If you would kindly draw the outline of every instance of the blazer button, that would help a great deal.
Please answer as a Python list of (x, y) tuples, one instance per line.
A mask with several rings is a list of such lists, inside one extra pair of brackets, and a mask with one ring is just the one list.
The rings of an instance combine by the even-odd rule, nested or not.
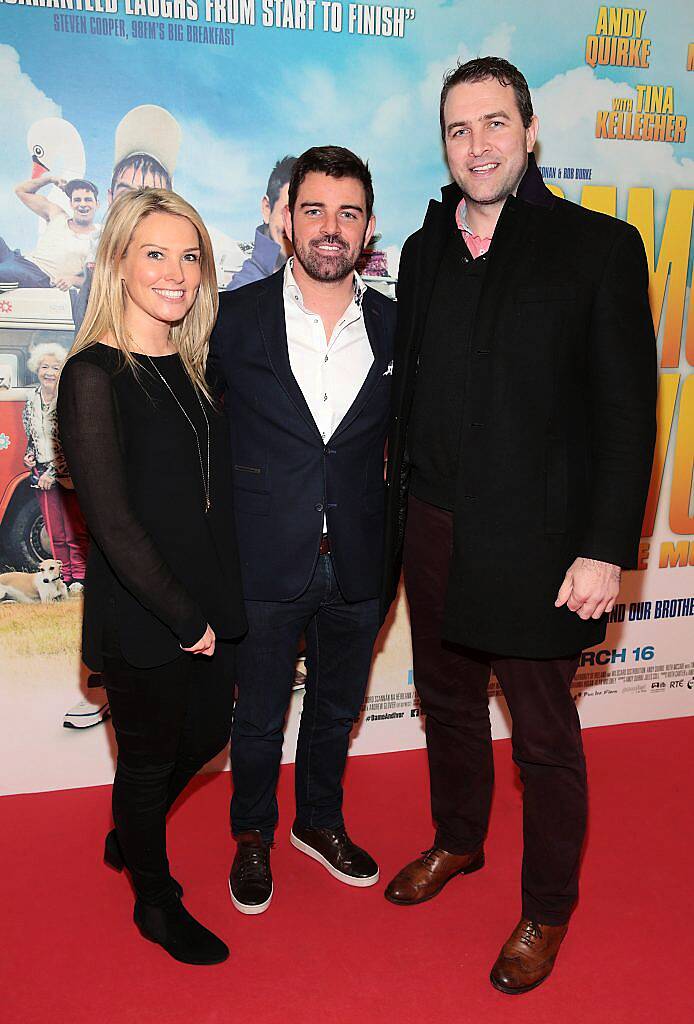
[(324, 510), (324, 505), (321, 503), (316, 503), (314, 507), (315, 511), (319, 512), (323, 512)]

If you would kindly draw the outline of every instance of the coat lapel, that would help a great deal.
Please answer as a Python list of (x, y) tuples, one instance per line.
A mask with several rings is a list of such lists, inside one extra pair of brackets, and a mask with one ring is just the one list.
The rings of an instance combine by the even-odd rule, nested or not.
[(280, 270), (267, 279), (267, 286), (257, 297), (257, 312), (260, 329), (269, 363), (280, 384), (313, 433), (322, 441), (320, 433), (302, 392), (292, 372), (289, 357), (284, 308), (283, 293), (284, 271)]
[(372, 305), (368, 287), (363, 299), (364, 322), (367, 334), (374, 356), (374, 360), (360, 389), (350, 407), (333, 434), (333, 438), (337, 437), (348, 428), (359, 414), (370, 397), (384, 371), (383, 368), (385, 355), (384, 346), (384, 330), (382, 316), (380, 310)]
[[(405, 350), (418, 355), (421, 347), (424, 325), (441, 260), (443, 256), (445, 232), (445, 214), (441, 203), (431, 199), (423, 225), (421, 242), (417, 250), (417, 261), (414, 270), (414, 302), (408, 324), (409, 338)], [(409, 303), (407, 297), (398, 295), (398, 303), (405, 306)]]

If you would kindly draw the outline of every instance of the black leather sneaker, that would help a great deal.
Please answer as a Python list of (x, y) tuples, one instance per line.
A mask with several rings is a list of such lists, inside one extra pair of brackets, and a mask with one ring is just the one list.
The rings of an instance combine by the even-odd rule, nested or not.
[(295, 821), (290, 834), (290, 840), (293, 846), (324, 866), (333, 877), (346, 884), (358, 887), (367, 887), (376, 884), (379, 878), (379, 867), (367, 852), (354, 844), (347, 834), (344, 828), (337, 830), (301, 826)]
[(247, 915), (254, 915), (262, 913), (269, 907), (273, 893), (273, 884), (270, 866), (270, 844), (265, 842), (257, 829), (236, 835), (237, 849), (229, 877), (229, 888), (232, 901), (237, 910)]

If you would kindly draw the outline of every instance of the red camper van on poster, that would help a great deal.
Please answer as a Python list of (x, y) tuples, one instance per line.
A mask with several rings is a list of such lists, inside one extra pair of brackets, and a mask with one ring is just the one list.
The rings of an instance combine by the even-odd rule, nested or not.
[(20, 570), (31, 570), (42, 560), (51, 556), (49, 541), (31, 476), (23, 461), (27, 443), (22, 420), (22, 414), (27, 397), (37, 384), (26, 364), (32, 347), (42, 342), (56, 342), (69, 349), (72, 343), (74, 329), (69, 294), (58, 289), (5, 289), (0, 284), (0, 564), (4, 567)]

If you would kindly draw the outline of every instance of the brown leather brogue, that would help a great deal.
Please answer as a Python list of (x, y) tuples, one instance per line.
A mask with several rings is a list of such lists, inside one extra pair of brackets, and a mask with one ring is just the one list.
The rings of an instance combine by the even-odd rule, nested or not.
[(484, 867), (484, 855), (482, 847), (471, 853), (460, 855), (453, 854), (434, 846), (423, 852), (422, 856), (408, 864), (395, 876), (386, 888), (384, 895), (392, 903), (405, 906), (416, 905), (435, 897), (449, 880), (459, 874), (469, 874)]
[(562, 941), (568, 929), (568, 924), (554, 926), (539, 924), (523, 917), (503, 947), (492, 969), (490, 976), (491, 983), (498, 990), (507, 994), (521, 994), (534, 988), (543, 982), (551, 972)]

